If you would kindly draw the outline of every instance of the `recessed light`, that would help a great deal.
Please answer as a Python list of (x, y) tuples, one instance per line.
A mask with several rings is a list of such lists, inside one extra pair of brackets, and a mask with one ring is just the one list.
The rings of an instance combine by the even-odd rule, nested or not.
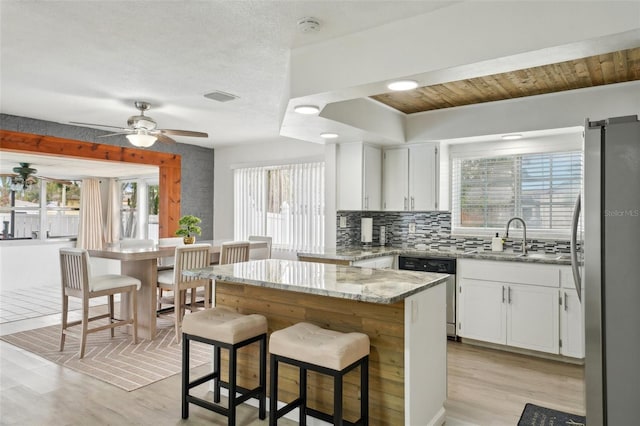
[(509, 134), (507, 135), (503, 135), (502, 138), (504, 140), (514, 140), (521, 139), (523, 135), (519, 134)]
[(333, 139), (338, 138), (339, 135), (337, 133), (329, 132), (323, 132), (325, 133), (321, 133), (320, 136), (321, 137), (325, 139)]
[(413, 80), (397, 80), (399, 81), (394, 81), (388, 84), (387, 86), (390, 90), (397, 91), (402, 91), (414, 89), (418, 87), (418, 82)]
[(320, 112), (320, 108), (318, 106), (312, 105), (299, 105), (295, 107), (294, 106), (294, 111), (301, 114), (316, 114)]

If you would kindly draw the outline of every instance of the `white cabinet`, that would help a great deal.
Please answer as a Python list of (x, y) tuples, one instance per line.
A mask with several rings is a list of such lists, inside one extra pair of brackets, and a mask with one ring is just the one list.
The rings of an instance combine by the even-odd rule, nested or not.
[(585, 345), (584, 312), (583, 305), (578, 298), (574, 285), (573, 275), (570, 267), (561, 267), (560, 320), (560, 353), (566, 356), (578, 358), (583, 358), (585, 355)]
[(392, 268), (394, 263), (394, 256), (382, 256), (373, 258), (355, 261), (350, 266), (364, 267), (369, 268), (388, 269)]
[(338, 182), (337, 186), (338, 200), (337, 204), (338, 210), (381, 210), (381, 186), (382, 164), (382, 154), (379, 148), (359, 142), (339, 144), (337, 164)]
[(469, 338), (493, 343), (506, 344), (506, 310), (504, 285), (489, 281), (461, 278), (459, 282), (458, 313), (458, 335)]
[(438, 206), (438, 181), (439, 167), (438, 144), (431, 143), (412, 145), (405, 148), (397, 148), (385, 150), (383, 156), (383, 209), (390, 211), (416, 211), (435, 210)]
[(571, 288), (567, 278), (570, 271), (570, 267), (550, 264), (531, 264), (523, 262), (505, 262), (464, 259), (459, 259), (457, 274), (459, 287), (458, 308), (458, 333), (461, 337), (527, 349), (579, 358), (584, 357), (584, 325), (582, 309), (577, 299), (575, 289)]
[(551, 353), (558, 353), (559, 347), (559, 327), (558, 288), (528, 285), (509, 284), (506, 289), (507, 317), (507, 335), (506, 344), (516, 347)]

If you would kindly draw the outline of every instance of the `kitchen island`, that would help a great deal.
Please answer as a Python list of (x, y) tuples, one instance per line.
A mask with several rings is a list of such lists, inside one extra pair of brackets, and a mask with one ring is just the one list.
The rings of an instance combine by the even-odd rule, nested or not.
[[(446, 398), (446, 299), (444, 283), (448, 275), (444, 274), (374, 269), (285, 260), (270, 259), (215, 266), (184, 273), (215, 280), (215, 301), (217, 306), (228, 306), (242, 313), (258, 313), (268, 318), (269, 333), (303, 321), (341, 332), (363, 332), (369, 336), (371, 343), (369, 375), (370, 411), (370, 425), (441, 425), (445, 418), (444, 402)], [(309, 373), (308, 387), (309, 405), (317, 409), (331, 412), (333, 402), (332, 387), (329, 378)], [(348, 420), (357, 419), (359, 412), (358, 372), (353, 372), (345, 378), (345, 414)], [(256, 361), (253, 348), (248, 348), (239, 361), (239, 384), (245, 386), (255, 382)], [(291, 401), (297, 394), (297, 371), (282, 367), (279, 394), (284, 401)]]

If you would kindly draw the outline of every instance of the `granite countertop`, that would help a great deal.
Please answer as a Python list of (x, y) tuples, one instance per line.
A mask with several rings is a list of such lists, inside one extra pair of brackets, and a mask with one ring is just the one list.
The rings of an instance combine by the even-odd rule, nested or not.
[(262, 287), (269, 288), (382, 304), (392, 304), (443, 282), (450, 276), (445, 274), (365, 268), (276, 259), (266, 259), (233, 264), (217, 265), (201, 269), (184, 271), (185, 275), (194, 276)]
[(318, 259), (356, 261), (374, 258), (389, 255), (397, 255), (423, 257), (427, 256), (436, 257), (444, 257), (474, 259), (480, 259), (498, 261), (514, 261), (532, 263), (540, 263), (564, 265), (571, 265), (570, 254), (542, 253), (528, 253), (525, 257), (520, 253), (509, 252), (505, 251), (503, 252), (481, 251), (468, 249), (464, 250), (454, 248), (426, 249), (388, 247), (372, 247), (368, 248), (356, 247), (351, 248), (327, 249), (321, 253), (310, 253), (304, 252), (298, 253), (298, 257), (305, 257)]

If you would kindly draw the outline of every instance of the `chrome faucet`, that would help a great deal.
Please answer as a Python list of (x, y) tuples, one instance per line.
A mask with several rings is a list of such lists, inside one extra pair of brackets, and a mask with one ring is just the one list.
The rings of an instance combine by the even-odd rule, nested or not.
[(504, 237), (508, 239), (510, 225), (512, 221), (517, 220), (521, 222), (523, 226), (523, 237), (522, 248), (522, 252), (525, 256), (527, 253), (526, 232), (526, 224), (524, 220), (520, 217), (512, 217), (507, 223)]

